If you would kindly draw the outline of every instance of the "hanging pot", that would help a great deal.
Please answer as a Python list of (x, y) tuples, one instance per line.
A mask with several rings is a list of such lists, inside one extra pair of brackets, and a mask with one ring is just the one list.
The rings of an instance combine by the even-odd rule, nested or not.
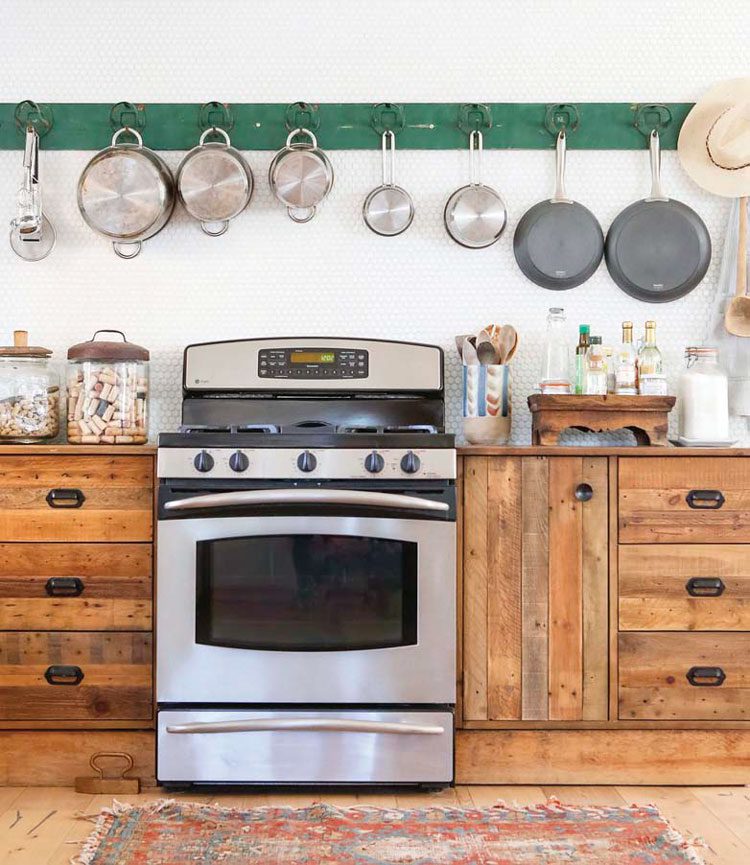
[[(218, 127), (213, 127), (203, 132), (199, 140), (199, 145), (191, 150), (183, 159), (177, 171), (177, 188), (181, 202), (189, 214), (199, 221), (203, 231), (210, 236), (219, 236), (226, 232), (230, 221), (244, 210), (251, 200), (254, 184), (252, 171), (238, 150), (232, 147), (230, 138), (226, 131)], [(219, 135), (225, 140), (221, 142), (205, 140), (211, 135)]]
[[(326, 198), (332, 187), (334, 179), (333, 168), (325, 153), (318, 148), (316, 137), (313, 132), (303, 128), (298, 128), (291, 131), (287, 139), (285, 147), (274, 156), (269, 168), (269, 184), (274, 194), (280, 202), (286, 206), (289, 217), (295, 222), (304, 223), (310, 221), (315, 215), (317, 206)], [(309, 141), (293, 141), (298, 136), (306, 136)]]
[[(78, 207), (86, 223), (96, 232), (112, 240), (113, 249), (119, 257), (129, 259), (140, 253), (142, 241), (158, 233), (168, 221), (175, 204), (175, 185), (170, 169), (157, 154), (143, 145), (141, 135), (134, 129), (123, 127), (113, 135), (111, 146), (97, 153), (85, 167), (78, 182), (77, 193)], [(122, 134), (131, 134), (137, 142), (118, 143)]]
[(444, 212), (444, 224), (452, 239), (461, 245), (470, 248), (485, 248), (495, 243), (501, 235), (507, 222), (507, 212), (505, 204), (498, 192), (480, 182), (483, 137), (481, 131), (473, 130), (469, 135), (470, 151), (470, 183), (456, 190), (447, 201)]
[(371, 191), (365, 200), (363, 208), (363, 215), (365, 223), (373, 232), (382, 236), (395, 236), (404, 232), (412, 223), (415, 210), (413, 200), (405, 190), (395, 184), (395, 134), (389, 129), (382, 134), (382, 184)]

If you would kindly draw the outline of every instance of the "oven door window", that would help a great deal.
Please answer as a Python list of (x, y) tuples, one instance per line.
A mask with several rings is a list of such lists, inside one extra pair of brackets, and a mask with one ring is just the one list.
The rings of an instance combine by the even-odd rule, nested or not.
[(316, 534), (295, 534), (223, 538), (197, 542), (196, 643), (263, 650), (312, 651), (344, 651), (416, 645), (417, 641), (417, 543), (407, 541), (369, 537)]

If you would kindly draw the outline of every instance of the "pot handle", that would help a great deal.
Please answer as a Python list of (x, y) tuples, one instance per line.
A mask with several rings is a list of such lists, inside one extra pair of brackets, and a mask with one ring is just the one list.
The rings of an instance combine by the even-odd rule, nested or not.
[[(201, 221), (200, 224), (202, 231), (209, 236), (214, 237), (218, 237), (226, 233), (229, 226), (229, 220), (225, 220), (221, 221), (217, 221), (207, 222)], [(211, 230), (208, 226), (217, 225), (219, 226), (218, 230)]]
[(142, 149), (143, 145), (142, 137), (136, 129), (126, 126), (124, 126), (115, 132), (112, 138), (111, 146), (117, 146), (118, 139), (123, 133), (128, 133), (136, 139), (138, 147)]
[(218, 135), (223, 137), (226, 146), (230, 148), (231, 142), (228, 133), (221, 127), (214, 126), (205, 130), (201, 135), (199, 141), (199, 145), (203, 146), (206, 140), (209, 135)]
[[(142, 245), (141, 241), (131, 242), (126, 243), (118, 241), (113, 241), (112, 244), (113, 249), (116, 255), (121, 258), (127, 260), (135, 258), (140, 253)], [(134, 247), (133, 251), (129, 253), (124, 252), (123, 248)]]
[(303, 224), (309, 222), (316, 214), (316, 206), (312, 206), (308, 208), (301, 208), (287, 207), (287, 211), (290, 218), (293, 221), (299, 224)]
[(311, 131), (301, 127), (299, 127), (292, 130), (289, 134), (286, 141), (286, 148), (291, 149), (293, 139), (298, 135), (304, 135), (308, 137), (310, 141), (310, 145), (305, 145), (313, 149), (317, 149), (318, 145), (316, 135)]

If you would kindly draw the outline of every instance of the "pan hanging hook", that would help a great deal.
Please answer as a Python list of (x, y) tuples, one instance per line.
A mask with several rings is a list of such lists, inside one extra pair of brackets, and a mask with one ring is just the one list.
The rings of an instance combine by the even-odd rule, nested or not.
[(545, 113), (544, 126), (547, 131), (556, 138), (561, 131), (567, 134), (576, 132), (578, 128), (580, 120), (579, 108), (574, 104), (560, 103), (548, 105)]
[(210, 101), (201, 106), (199, 114), (199, 129), (203, 132), (209, 129), (219, 129), (229, 133), (234, 127), (234, 118), (230, 107), (228, 104), (215, 101)]
[(285, 124), (288, 132), (299, 129), (305, 129), (314, 132), (318, 130), (320, 126), (319, 106), (315, 104), (300, 101), (288, 105), (285, 112)]
[(374, 105), (371, 114), (371, 126), (378, 135), (382, 136), (386, 133), (392, 133), (394, 136), (404, 128), (405, 122), (405, 113), (403, 107), (397, 104), (384, 102)]
[(143, 130), (146, 124), (145, 105), (124, 101), (116, 104), (110, 109), (110, 123), (113, 129), (118, 130), (125, 127), (139, 131)]
[(52, 109), (49, 105), (38, 103), (31, 100), (24, 100), (16, 106), (14, 114), (15, 125), (20, 134), (25, 136), (29, 127), (33, 128), (41, 140), (52, 129), (53, 123)]
[(463, 132), (470, 136), (475, 132), (479, 132), (491, 129), (493, 124), (492, 113), (488, 105), (479, 103), (466, 103), (459, 106), (457, 125)]
[(647, 140), (650, 144), (651, 133), (655, 131), (659, 133), (670, 125), (672, 121), (672, 112), (665, 104), (646, 104), (635, 106), (634, 110), (633, 125)]

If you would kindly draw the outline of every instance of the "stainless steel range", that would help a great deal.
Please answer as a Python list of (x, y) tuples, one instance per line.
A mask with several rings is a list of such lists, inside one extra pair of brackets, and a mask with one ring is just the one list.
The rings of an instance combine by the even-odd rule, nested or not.
[(185, 349), (182, 431), (159, 436), (159, 496), (157, 622), (158, 776), (162, 784), (450, 784), (453, 777), (453, 710), (455, 699), (455, 456), (453, 437), (444, 434), (443, 357), (438, 346), (361, 339), (285, 338), (198, 344)]

